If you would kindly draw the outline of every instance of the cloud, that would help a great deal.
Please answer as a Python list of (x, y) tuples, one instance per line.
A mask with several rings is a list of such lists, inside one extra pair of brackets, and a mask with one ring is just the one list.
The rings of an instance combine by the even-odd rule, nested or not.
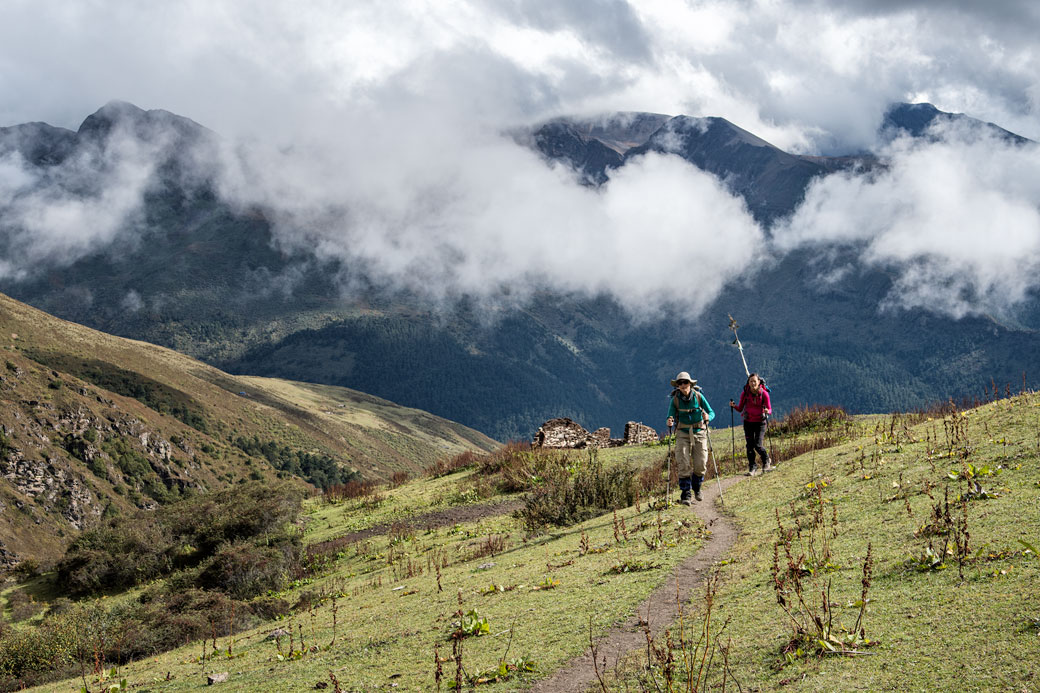
[[(42, 119), (73, 128), (81, 115), (114, 98), (185, 114), (227, 135), (274, 133), (287, 142), (330, 109), (367, 100), (389, 109), (387, 85), (415, 83), (429, 61), (497, 55), (497, 64), (524, 75), (522, 91), (539, 92), (536, 99), (509, 99), (509, 120), (621, 110), (724, 117), (783, 148), (809, 152), (868, 146), (888, 102), (920, 97), (946, 110), (967, 112), (1039, 139), (1040, 67), (1034, 39), (1040, 29), (1039, 13), (1029, 2), (955, 3), (788, 0), (707, 0), (485, 1), (384, 3), (374, 0), (265, 3), (262, 11), (242, 0), (188, 0), (172, 4), (9, 0), (0, 9), (0, 89), (7, 97), (0, 106), (0, 124)], [(487, 70), (478, 61), (435, 80), (443, 83)], [(491, 106), (484, 94), (473, 92), (467, 97), (480, 111)]]
[(635, 314), (653, 313), (673, 304), (696, 313), (713, 300), (729, 280), (753, 261), (764, 236), (741, 202), (711, 176), (676, 157), (651, 154), (626, 164), (600, 189), (590, 189), (566, 166), (544, 162), (536, 153), (495, 131), (456, 137), (434, 125), (412, 122), (405, 132), (393, 126), (368, 139), (284, 151), (247, 149), (227, 168), (222, 194), (242, 206), (262, 206), (273, 222), (278, 243), (289, 251), (314, 253), (319, 259), (340, 261), (381, 285), (403, 288), (438, 302), (464, 295), (517, 303), (541, 288), (588, 295), (609, 294)]
[(0, 216), (4, 232), (0, 239), (3, 260), (0, 264), (0, 279), (23, 279), (42, 269), (66, 265), (119, 242), (131, 244), (138, 240), (144, 196), (150, 185), (163, 148), (164, 133), (154, 133), (157, 139), (149, 142), (121, 128), (116, 128), (105, 141), (85, 145), (60, 164), (42, 168), (28, 166), (18, 151), (12, 151), (0, 159)]
[[(317, 0), (309, 3), (191, 0), (170, 4), (9, 0), (0, 9), (0, 123), (44, 120), (71, 128), (100, 105), (116, 97), (191, 117), (225, 136), (220, 181), (222, 195), (239, 206), (263, 205), (284, 248), (355, 264), (388, 286), (402, 286), (442, 301), (466, 292), (515, 300), (541, 283), (566, 291), (611, 293), (635, 311), (676, 301), (695, 311), (754, 258), (766, 241), (735, 199), (712, 179), (674, 158), (650, 156), (628, 164), (601, 190), (590, 190), (501, 134), (556, 115), (630, 110), (723, 117), (788, 151), (838, 154), (876, 146), (876, 128), (891, 101), (930, 100), (944, 110), (964, 112), (1040, 139), (1040, 55), (1034, 45), (1040, 21), (1031, 3), (821, 2), (814, 0), (477, 1), (444, 3)], [(860, 247), (862, 264), (900, 268), (891, 307), (928, 304), (955, 315), (1017, 303), (1029, 290), (1031, 210), (1036, 192), (1007, 172), (1011, 166), (1036, 179), (1029, 154), (1001, 146), (951, 142), (893, 148), (887, 170), (820, 181), (778, 240), (783, 248), (825, 244)], [(0, 161), (0, 212), (15, 231), (0, 261), (0, 276), (11, 277), (38, 263), (68, 263), (97, 248), (132, 242), (141, 199), (152, 179), (155, 152), (125, 140), (108, 153), (102, 178), (88, 179), (89, 160), (71, 161), (45, 178), (13, 156)], [(668, 280), (692, 265), (704, 279), (698, 292), (677, 294)], [(964, 222), (1002, 237), (1017, 253), (976, 246)], [(939, 294), (925, 296), (922, 280)]]
[(1026, 301), (1040, 283), (1040, 145), (1017, 146), (979, 131), (963, 132), (945, 126), (932, 133), (941, 139), (933, 141), (900, 140), (892, 144), (883, 169), (832, 176), (818, 180), (808, 190), (804, 204), (775, 233), (775, 244), (782, 253), (801, 247), (828, 248), (841, 247), (854, 250), (863, 266), (893, 271), (894, 284), (882, 307), (894, 309), (921, 308), (954, 317), (992, 313), (1004, 316)]

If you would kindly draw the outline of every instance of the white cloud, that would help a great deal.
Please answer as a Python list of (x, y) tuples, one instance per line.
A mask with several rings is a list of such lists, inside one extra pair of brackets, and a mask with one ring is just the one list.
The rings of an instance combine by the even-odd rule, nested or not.
[[(259, 205), (269, 210), (279, 242), (288, 249), (313, 251), (319, 258), (342, 260), (380, 282), (442, 301), (463, 294), (520, 300), (539, 288), (613, 296), (636, 314), (674, 304), (696, 313), (714, 298), (728, 280), (753, 260), (763, 234), (739, 201), (711, 177), (676, 157), (650, 155), (627, 164), (599, 191), (581, 185), (574, 173), (562, 165), (548, 166), (538, 155), (495, 132), (450, 139), (434, 122), (432, 132), (417, 122), (407, 131), (391, 128), (363, 144), (351, 140), (334, 147), (311, 147), (285, 152), (267, 151), (264, 156), (238, 162), (230, 169), (224, 194), (244, 206)], [(382, 157), (389, 149), (405, 156)]]
[[(475, 0), (382, 2), (199, 0), (162, 4), (80, 0), (8, 0), (0, 10), (0, 124), (40, 120), (74, 128), (83, 116), (115, 97), (189, 116), (229, 138), (221, 189), (232, 201), (266, 206), (284, 245), (363, 264), (375, 276), (443, 299), (458, 292), (521, 293), (542, 282), (564, 290), (613, 293), (632, 308), (673, 299), (664, 277), (693, 261), (713, 288), (677, 298), (695, 310), (749, 261), (762, 235), (733, 198), (708, 177), (673, 159), (652, 157), (627, 165), (600, 191), (589, 190), (501, 136), (501, 132), (555, 115), (630, 110), (723, 117), (786, 150), (831, 153), (875, 145), (876, 128), (889, 102), (925, 95), (944, 110), (965, 112), (1040, 139), (1040, 55), (1035, 48), (1040, 19), (1028, 3), (823, 2), (794, 0), (690, 1)], [(778, 241), (783, 247), (838, 242), (863, 246), (862, 263), (901, 268), (892, 306), (928, 304), (956, 314), (1015, 304), (1029, 291), (1036, 173), (1030, 154), (977, 142), (894, 149), (889, 171), (869, 176), (831, 177), (817, 185)], [(36, 262), (70, 262), (95, 248), (126, 241), (151, 175), (149, 152), (127, 150), (85, 198), (66, 195), (80, 174), (72, 161), (46, 193), (36, 174), (11, 157), (0, 162), (0, 201), (19, 256), (0, 260), (0, 273), (8, 277)], [(971, 229), (1004, 239), (1013, 252), (977, 243)], [(949, 290), (927, 297), (918, 278)]]
[(102, 147), (86, 146), (60, 164), (44, 170), (27, 167), (17, 151), (0, 160), (0, 217), (4, 225), (3, 248), (6, 260), (0, 267), (0, 278), (24, 278), (43, 267), (67, 265), (93, 252), (106, 249), (115, 242), (134, 243), (137, 239), (136, 218), (158, 162), (163, 139), (162, 133), (150, 144), (123, 130), (115, 129)]
[(863, 265), (895, 271), (894, 285), (884, 304), (892, 308), (921, 308), (957, 317), (985, 313), (1006, 314), (1027, 299), (1030, 291), (1040, 286), (1040, 146), (1016, 146), (988, 135), (945, 132), (942, 140), (931, 142), (896, 141), (888, 155), (886, 167), (872, 172), (833, 176), (816, 181), (807, 193), (805, 202), (775, 234), (777, 248), (785, 252), (798, 247), (844, 246), (856, 250)]

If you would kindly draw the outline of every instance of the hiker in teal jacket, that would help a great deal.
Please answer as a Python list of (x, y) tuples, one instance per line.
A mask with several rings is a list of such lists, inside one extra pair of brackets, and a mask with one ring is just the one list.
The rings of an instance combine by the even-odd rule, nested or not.
[(701, 487), (705, 475), (708, 456), (707, 425), (716, 416), (708, 402), (687, 372), (680, 372), (671, 383), (674, 389), (670, 398), (667, 423), (669, 428), (676, 427), (676, 457), (679, 482), (681, 493), (680, 502), (688, 505), (692, 504), (691, 495), (698, 501), (702, 500)]

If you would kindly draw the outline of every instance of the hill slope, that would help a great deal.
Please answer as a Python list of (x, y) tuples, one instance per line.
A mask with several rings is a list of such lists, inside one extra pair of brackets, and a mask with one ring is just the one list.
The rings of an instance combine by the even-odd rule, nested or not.
[(109, 335), (65, 322), (0, 294), (0, 459), (0, 559), (9, 564), (26, 557), (51, 558), (69, 536), (105, 515), (147, 507), (250, 478), (294, 476), (321, 486), (353, 479), (379, 480), (399, 471), (414, 473), (442, 458), (467, 450), (492, 449), (496, 443), (479, 433), (440, 418), (355, 391), (254, 378), (239, 379), (168, 349)]
[[(703, 584), (675, 596), (673, 569), (714, 539), (688, 507), (653, 503), (663, 484), (665, 447), (649, 447), (542, 456), (528, 452), (481, 460), (476, 468), (403, 486), (376, 496), (311, 504), (306, 540), (320, 570), (277, 596), (297, 603), (295, 639), (289, 640), (285, 619), (220, 635), (204, 657), (199, 642), (119, 669), (130, 685), (162, 679), (163, 691), (191, 690), (203, 684), (208, 673), (228, 672), (228, 690), (315, 687), (319, 681), (351, 691), (392, 686), (413, 690), (448, 689), (456, 674), (488, 691), (524, 690), (586, 651), (594, 640), (636, 615), (661, 635), (627, 653), (598, 652), (603, 690), (667, 690), (666, 681), (755, 690), (901, 690), (968, 691), (1030, 690), (1035, 682), (1039, 637), (1040, 456), (1035, 429), (1040, 394), (1026, 393), (974, 409), (876, 417), (774, 438), (776, 447), (811, 449), (763, 477), (741, 478), (725, 492), (724, 509), (741, 527), (740, 539), (716, 567), (710, 602)], [(571, 517), (558, 526), (533, 534), (522, 519), (567, 501), (552, 490), (597, 479), (639, 478), (649, 493), (630, 506)], [(472, 512), (472, 498), (483, 496), (489, 510), (527, 465), (538, 465), (550, 478), (533, 481), (519, 515)], [(663, 587), (683, 606), (682, 621), (661, 622), (661, 612), (632, 612), (651, 591)], [(457, 519), (430, 520), (432, 508), (455, 508)], [(378, 525), (383, 529), (365, 537), (353, 532)], [(68, 690), (67, 682), (43, 690)]]

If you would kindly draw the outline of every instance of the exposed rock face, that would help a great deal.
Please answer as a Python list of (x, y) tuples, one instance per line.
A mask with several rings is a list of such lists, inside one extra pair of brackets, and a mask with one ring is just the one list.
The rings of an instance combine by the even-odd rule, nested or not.
[(77, 382), (73, 377), (49, 369), (43, 370), (15, 352), (7, 352), (0, 360), (0, 516), (0, 570), (28, 558), (53, 558), (71, 533), (95, 524), (110, 504), (118, 509), (153, 508), (169, 493), (176, 495), (188, 488), (203, 489), (213, 478), (194, 457), (198, 439), (179, 422), (146, 413), (143, 405), (133, 401), (115, 401)]
[(640, 423), (628, 422), (625, 428), (625, 437), (621, 439), (610, 438), (610, 428), (602, 427), (591, 433), (569, 418), (556, 418), (545, 422), (538, 430), (532, 443), (536, 447), (559, 449), (605, 448), (656, 442), (659, 438), (655, 430)]
[(644, 424), (630, 421), (626, 423), (623, 444), (626, 445), (638, 445), (650, 442), (656, 442), (660, 440), (656, 430)]
[(48, 461), (24, 459), (20, 452), (15, 451), (0, 461), (0, 475), (9, 480), (20, 493), (36, 502), (45, 511), (57, 511), (75, 529), (82, 530), (88, 519), (100, 517), (102, 508), (94, 494), (71, 472)]

